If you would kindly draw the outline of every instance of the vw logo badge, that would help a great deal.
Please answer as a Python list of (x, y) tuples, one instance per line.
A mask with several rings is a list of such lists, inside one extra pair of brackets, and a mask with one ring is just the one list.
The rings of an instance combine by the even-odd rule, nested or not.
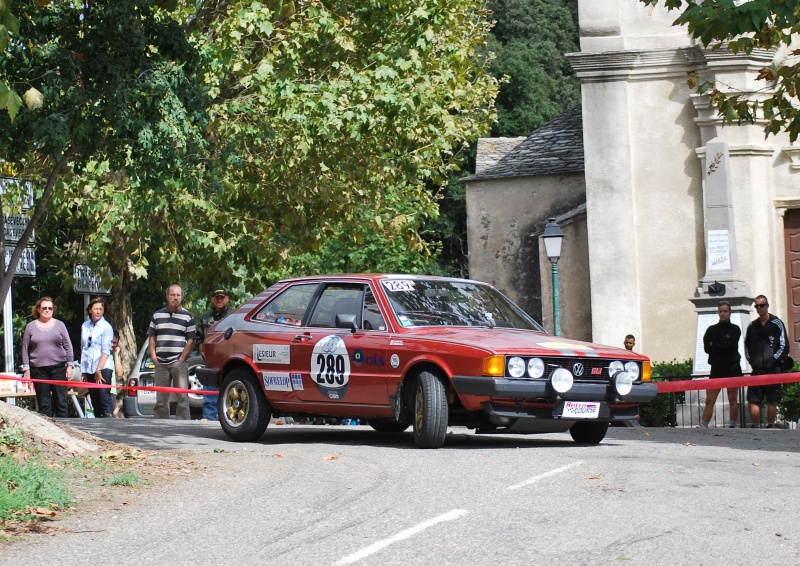
[(572, 371), (573, 369), (573, 374), (578, 377), (582, 375), (584, 371), (584, 367), (582, 363), (575, 363), (573, 366)]

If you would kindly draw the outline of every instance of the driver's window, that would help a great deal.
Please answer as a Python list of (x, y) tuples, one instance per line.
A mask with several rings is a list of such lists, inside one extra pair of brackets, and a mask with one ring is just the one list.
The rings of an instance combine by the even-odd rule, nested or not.
[(355, 285), (333, 284), (327, 286), (321, 294), (309, 321), (309, 326), (316, 327), (336, 327), (336, 315), (342, 315), (349, 314), (356, 315), (356, 326), (360, 328), (361, 324), (363, 305), (363, 285)]
[(253, 320), (293, 326), (301, 326), (307, 309), (318, 287), (318, 283), (294, 285), (288, 288), (262, 308), (253, 316)]

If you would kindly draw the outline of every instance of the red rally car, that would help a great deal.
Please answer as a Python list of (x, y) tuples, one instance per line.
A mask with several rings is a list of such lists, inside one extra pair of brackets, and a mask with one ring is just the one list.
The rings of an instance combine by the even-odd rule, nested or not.
[(636, 418), (639, 403), (652, 400), (658, 389), (650, 382), (650, 362), (646, 357), (624, 350), (551, 336), (521, 309), (490, 285), (470, 280), (414, 275), (338, 275), (297, 278), (278, 282), (211, 328), (205, 339), (206, 367), (197, 370), (200, 382), (220, 388), (219, 409), (221, 427), (235, 441), (254, 441), (264, 433), (272, 416), (356, 418), (364, 420), (378, 432), (401, 432), (412, 426), (415, 445), (425, 448), (442, 447), (448, 426), (464, 426), (480, 432), (531, 433), (568, 431), (578, 443), (600, 443), (611, 422)]

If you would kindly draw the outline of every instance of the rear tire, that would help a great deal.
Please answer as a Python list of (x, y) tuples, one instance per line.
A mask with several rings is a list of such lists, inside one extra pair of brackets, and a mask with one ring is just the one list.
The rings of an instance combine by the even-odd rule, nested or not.
[(369, 419), (367, 422), (369, 426), (373, 428), (375, 431), (383, 433), (400, 433), (405, 431), (410, 426), (407, 424), (403, 424), (391, 419)]
[(219, 398), (219, 419), (224, 432), (232, 440), (240, 442), (248, 442), (257, 440), (262, 436), (268, 426), (272, 411), (255, 377), (250, 371), (239, 368), (227, 374), (223, 381)]
[(569, 430), (574, 441), (581, 444), (598, 444), (604, 439), (609, 427), (609, 422), (583, 421), (577, 421)]
[(444, 444), (448, 423), (448, 405), (445, 385), (439, 377), (430, 371), (422, 371), (416, 381), (414, 399), (414, 417), (413, 428), (415, 445), (420, 448), (439, 448)]

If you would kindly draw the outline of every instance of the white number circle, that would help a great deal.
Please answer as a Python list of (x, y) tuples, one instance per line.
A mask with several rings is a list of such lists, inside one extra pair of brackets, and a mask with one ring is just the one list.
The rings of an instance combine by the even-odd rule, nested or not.
[(328, 389), (338, 389), (344, 387), (348, 384), (351, 369), (349, 355), (344, 341), (338, 335), (329, 335), (318, 342), (313, 349), (311, 363), (311, 376), (316, 385)]

